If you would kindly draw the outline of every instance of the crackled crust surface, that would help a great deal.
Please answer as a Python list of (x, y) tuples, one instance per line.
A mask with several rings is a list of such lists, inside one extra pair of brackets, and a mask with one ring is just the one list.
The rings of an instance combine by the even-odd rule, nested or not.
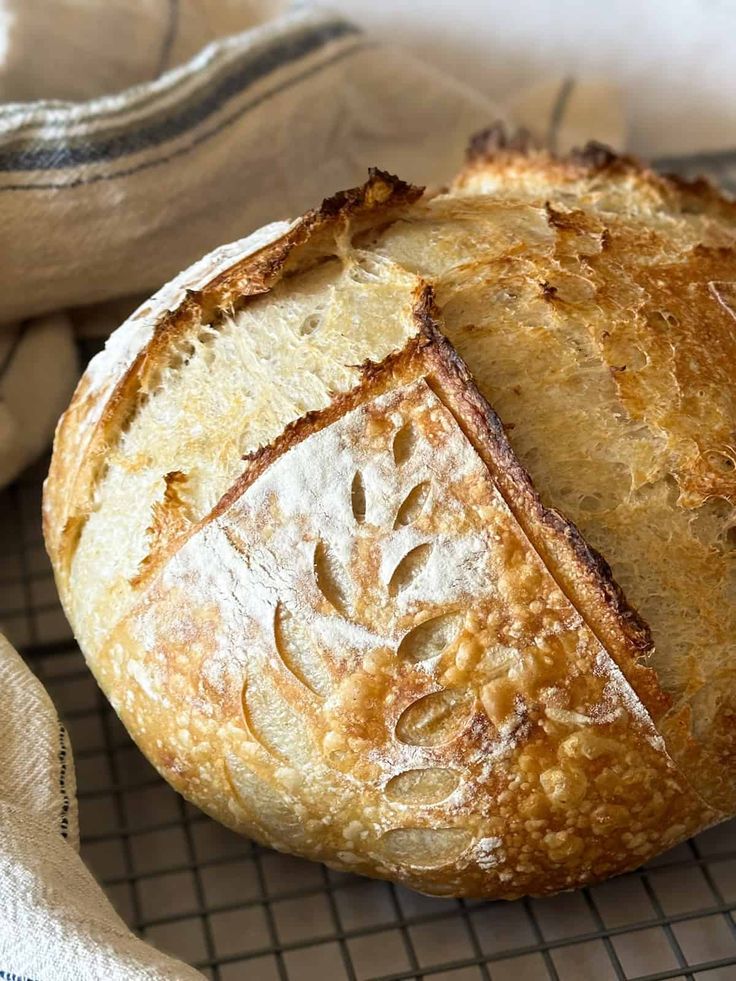
[(656, 175), (637, 162), (595, 146), (561, 161), (534, 149), (527, 140), (510, 143), (496, 127), (474, 142), (470, 160), (447, 194), (432, 199), (412, 222), (399, 221), (384, 233), (374, 247), (434, 283), (445, 332), (508, 429), (514, 452), (546, 504), (562, 512), (604, 557), (627, 598), (651, 630), (646, 656), (671, 702), (658, 722), (680, 764), (712, 802), (730, 813), (736, 809), (736, 560), (736, 388), (733, 383), (736, 360), (736, 206), (704, 181), (686, 182)]
[(447, 192), (430, 196), (382, 173), (290, 226), (277, 226), (202, 260), (124, 326), (84, 378), (59, 428), (44, 504), (45, 532), (63, 602), (93, 671), (143, 750), (178, 789), (225, 823), (282, 848), (442, 894), (505, 896), (552, 891), (620, 872), (736, 809), (736, 697), (733, 508), (735, 317), (734, 206), (704, 185), (667, 181), (598, 147), (561, 162), (493, 131), (476, 140), (470, 162)]

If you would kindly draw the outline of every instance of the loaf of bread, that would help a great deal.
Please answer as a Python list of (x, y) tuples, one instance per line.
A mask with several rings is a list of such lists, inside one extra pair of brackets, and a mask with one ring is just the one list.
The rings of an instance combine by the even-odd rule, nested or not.
[(218, 251), (176, 279), (123, 325), (88, 369), (59, 427), (44, 502), (45, 535), (65, 608), (91, 669), (138, 745), (169, 783), (210, 815), (261, 842), (343, 869), (391, 879), (431, 894), (506, 898), (572, 888), (631, 868), (736, 810), (736, 206), (706, 184), (671, 181), (597, 146), (562, 161), (493, 130), (474, 141), (468, 164), (449, 189), (431, 195), (376, 170), (364, 187), (331, 197), (319, 210)]

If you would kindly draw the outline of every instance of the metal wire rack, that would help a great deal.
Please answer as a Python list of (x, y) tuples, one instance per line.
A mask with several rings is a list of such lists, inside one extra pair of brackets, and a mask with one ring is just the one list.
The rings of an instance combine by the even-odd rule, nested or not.
[(220, 827), (185, 802), (164, 783), (135, 748), (87, 670), (60, 609), (40, 530), (41, 482), (47, 466), (43, 461), (0, 495), (0, 625), (48, 689), (70, 732), (77, 770), (83, 855), (123, 918), (143, 937), (194, 965), (214, 981), (341, 981), (428, 979), (435, 981), (622, 981), (736, 981), (736, 822), (722, 825), (673, 850), (641, 870), (592, 888), (544, 900), (492, 903), (431, 899), (388, 884), (356, 878), (264, 849)]

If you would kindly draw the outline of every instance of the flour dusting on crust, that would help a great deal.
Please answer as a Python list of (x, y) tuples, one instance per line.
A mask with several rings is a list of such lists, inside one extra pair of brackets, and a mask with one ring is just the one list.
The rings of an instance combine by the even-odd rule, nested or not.
[[(427, 892), (509, 895), (538, 888), (540, 867), (546, 888), (566, 888), (578, 882), (582, 862), (594, 878), (641, 861), (652, 836), (682, 836), (684, 800), (692, 804), (648, 715), (620, 671), (560, 590), (510, 511), (487, 468), (441, 397), (441, 380), (416, 368), (277, 456), (174, 553), (122, 628), (134, 689), (126, 706), (132, 717), (167, 732), (164, 753), (145, 747), (193, 799), (216, 800), (219, 777), (203, 776), (200, 760), (227, 760), (229, 821), (285, 847), (357, 870), (396, 877)], [(189, 739), (183, 741), (160, 699), (187, 706)], [(407, 425), (413, 437), (399, 453), (395, 442)], [(141, 674), (135, 659), (158, 667)]]

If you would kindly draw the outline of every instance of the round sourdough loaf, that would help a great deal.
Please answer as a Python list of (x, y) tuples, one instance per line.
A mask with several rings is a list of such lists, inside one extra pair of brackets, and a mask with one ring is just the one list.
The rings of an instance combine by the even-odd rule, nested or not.
[(208, 256), (139, 309), (88, 368), (59, 427), (44, 502), (45, 536), (65, 608), (91, 669), (140, 748), (175, 789), (225, 824), (274, 847), (440, 895), (510, 897), (574, 887), (631, 868), (736, 808), (736, 206), (705, 184), (667, 180), (598, 146), (561, 161), (493, 130), (474, 141), (468, 164), (449, 189), (430, 195), (376, 170), (363, 188), (336, 195), (294, 224), (279, 224)]

